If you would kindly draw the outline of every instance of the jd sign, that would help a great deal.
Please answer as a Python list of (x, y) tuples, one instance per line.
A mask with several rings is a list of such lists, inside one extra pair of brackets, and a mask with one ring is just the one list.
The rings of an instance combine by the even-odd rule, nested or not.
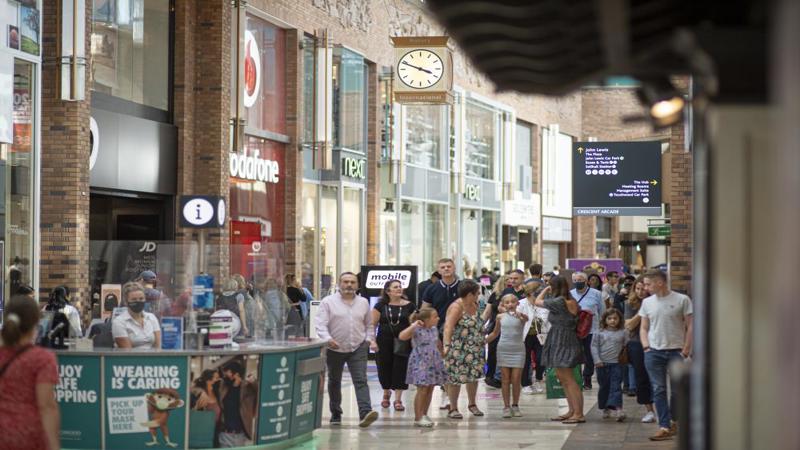
[(351, 178), (362, 179), (366, 178), (365, 170), (366, 166), (366, 161), (363, 159), (359, 159), (346, 157), (341, 160), (342, 166), (342, 175), (346, 176)]

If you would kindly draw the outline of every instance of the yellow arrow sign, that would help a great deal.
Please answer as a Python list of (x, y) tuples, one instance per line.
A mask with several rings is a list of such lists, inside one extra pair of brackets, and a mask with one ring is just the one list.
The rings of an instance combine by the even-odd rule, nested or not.
[(652, 180), (650, 183), (651, 185), (656, 186), (658, 183), (658, 181), (656, 180)]
[(580, 155), (581, 154), (582, 154), (584, 150), (584, 148), (582, 147), (578, 147), (578, 149), (577, 149)]

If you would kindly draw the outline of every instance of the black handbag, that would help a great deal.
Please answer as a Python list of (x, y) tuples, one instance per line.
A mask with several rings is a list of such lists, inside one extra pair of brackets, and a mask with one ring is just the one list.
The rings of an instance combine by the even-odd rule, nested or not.
[(385, 305), (385, 310), (387, 318), (387, 322), (392, 333), (393, 339), (393, 351), (394, 355), (402, 357), (408, 357), (411, 352), (411, 346), (410, 341), (403, 340), (398, 338), (392, 325), (392, 319), (389, 313), (388, 305)]

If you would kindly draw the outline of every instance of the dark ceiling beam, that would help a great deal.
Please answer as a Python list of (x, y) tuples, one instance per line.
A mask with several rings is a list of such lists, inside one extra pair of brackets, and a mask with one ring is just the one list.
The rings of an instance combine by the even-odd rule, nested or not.
[(628, 0), (595, 0), (598, 17), (598, 26), (601, 33), (607, 67), (611, 73), (629, 73), (631, 68), (629, 58), (630, 52), (629, 13)]

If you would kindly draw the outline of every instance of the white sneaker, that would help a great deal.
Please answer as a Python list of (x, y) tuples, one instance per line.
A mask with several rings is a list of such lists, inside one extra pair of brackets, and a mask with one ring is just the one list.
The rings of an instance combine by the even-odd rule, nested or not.
[(533, 387), (531, 386), (527, 386), (522, 389), (522, 392), (523, 394), (532, 395), (536, 393)]
[(655, 416), (653, 412), (648, 411), (644, 417), (641, 420), (642, 423), (654, 423), (655, 421)]
[(506, 419), (514, 417), (513, 416), (511, 409), (506, 407), (503, 410), (502, 418)]
[(608, 409), (604, 409), (602, 414), (602, 418), (605, 419), (609, 419), (607, 418), (611, 417), (611, 411)]
[(625, 418), (626, 420), (626, 415), (622, 409), (620, 409), (615, 411), (616, 414), (615, 415), (617, 422), (624, 422)]
[(534, 394), (541, 394), (545, 392), (545, 390), (541, 382), (537, 381), (535, 383), (534, 381), (533, 388)]
[(423, 416), (419, 421), (415, 421), (414, 424), (415, 427), (427, 428), (431, 428), (434, 424), (433, 423), (427, 416)]
[(448, 396), (443, 392), (442, 394), (443, 396), (441, 401), (440, 410), (445, 410), (449, 409), (450, 404)]
[(522, 414), (519, 408), (519, 406), (513, 406), (511, 407), (511, 411), (512, 417), (518, 418), (516, 417), (522, 417)]

